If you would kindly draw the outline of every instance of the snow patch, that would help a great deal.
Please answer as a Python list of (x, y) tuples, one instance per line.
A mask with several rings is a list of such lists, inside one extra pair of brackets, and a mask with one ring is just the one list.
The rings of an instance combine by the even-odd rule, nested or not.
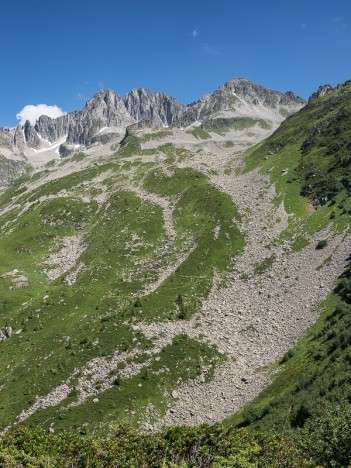
[(65, 136), (53, 143), (48, 147), (43, 148), (39, 150), (34, 149), (34, 153), (40, 153), (56, 149), (57, 148), (62, 144), (66, 142), (67, 138), (68, 135), (65, 135)]
[(53, 143), (48, 140), (44, 138), (38, 133), (37, 134), (40, 140), (48, 144), (49, 146), (52, 145), (52, 144)]
[(186, 130), (190, 128), (201, 126), (202, 122), (196, 120), (196, 121), (191, 124), (188, 126), (183, 129)]

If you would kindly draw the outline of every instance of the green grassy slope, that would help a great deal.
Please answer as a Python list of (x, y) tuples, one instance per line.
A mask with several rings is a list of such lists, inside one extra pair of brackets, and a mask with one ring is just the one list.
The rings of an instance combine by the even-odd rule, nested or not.
[[(288, 228), (282, 236), (282, 240), (296, 238), (296, 250), (304, 246), (303, 233), (311, 234), (319, 231), (332, 223), (335, 232), (343, 232), (349, 225), (350, 190), (348, 181), (351, 161), (348, 157), (351, 146), (350, 117), (351, 85), (348, 81), (342, 88), (320, 98), (311, 100), (302, 110), (286, 119), (270, 137), (247, 152), (246, 163), (243, 170), (248, 171), (258, 168), (263, 173), (267, 174), (275, 185), (277, 194), (276, 205), (284, 201), (285, 208), (291, 215)], [(336, 146), (335, 141), (339, 142)]]
[(337, 201), (339, 206), (343, 207), (343, 201), (349, 193), (348, 173), (350, 169), (351, 131), (349, 123), (351, 115), (350, 102), (351, 84), (349, 83), (340, 89), (320, 98), (311, 100), (304, 108), (297, 113), (288, 117), (274, 133), (274, 134), (248, 153), (246, 170), (259, 166), (265, 171), (271, 171), (274, 181), (281, 179), (285, 180), (278, 186), (287, 194), (289, 190), (286, 185), (298, 186), (301, 195), (310, 199), (317, 207), (336, 199), (337, 195), (343, 193)]
[[(54, 422), (56, 429), (106, 430), (110, 422), (116, 421), (127, 415), (132, 424), (138, 425), (151, 403), (160, 415), (166, 410), (171, 389), (203, 372), (210, 379), (214, 368), (226, 358), (214, 347), (183, 335), (175, 337), (173, 342), (159, 350), (137, 328), (138, 321), (187, 320), (199, 309), (211, 286), (214, 269), (224, 275), (230, 266), (232, 258), (242, 250), (244, 239), (233, 219), (241, 222), (231, 199), (213, 187), (203, 175), (189, 169), (175, 170), (172, 176), (166, 176), (154, 163), (142, 162), (137, 140), (133, 139), (109, 160), (101, 161), (89, 168), (46, 182), (49, 169), (23, 179), (2, 194), (0, 200), (0, 330), (12, 329), (12, 336), (0, 342), (0, 428), (13, 423), (20, 413), (67, 381), (70, 390), (46, 409), (40, 408), (25, 421), (26, 425), (48, 427)], [(76, 272), (76, 281), (70, 285), (69, 276), (75, 268), (50, 281), (44, 271), (56, 268), (47, 264), (49, 255), (59, 251), (66, 240), (79, 239), (82, 247), (76, 262), (83, 267)], [(98, 403), (92, 395), (77, 406), (68, 406), (79, 402), (80, 392), (78, 385), (83, 367), (98, 357), (108, 364), (115, 355), (125, 356), (124, 361), (115, 364), (101, 382), (96, 375), (87, 378), (98, 394)], [(138, 194), (138, 190), (164, 197), (175, 205), (173, 217), (175, 237), (170, 239), (165, 227), (162, 206)], [(159, 285), (149, 290), (165, 267), (177, 259), (181, 251), (185, 260)], [(164, 152), (170, 162), (183, 157), (184, 150), (179, 151), (171, 146), (162, 146), (152, 152)], [(214, 240), (213, 229), (221, 223), (221, 235)], [(123, 369), (137, 369), (129, 375), (123, 374)], [(133, 186), (140, 186), (134, 193)]]

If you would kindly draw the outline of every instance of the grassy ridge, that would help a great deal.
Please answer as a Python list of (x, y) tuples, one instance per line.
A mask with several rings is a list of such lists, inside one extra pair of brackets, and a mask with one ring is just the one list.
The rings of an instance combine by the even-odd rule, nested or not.
[[(248, 156), (246, 160), (246, 171), (259, 166), (266, 172), (271, 171), (274, 181), (285, 180), (288, 184), (279, 184), (279, 186), (292, 184), (292, 193), (298, 186), (301, 196), (310, 198), (316, 205), (323, 205), (335, 199), (342, 192), (342, 197), (335, 201), (342, 207), (343, 201), (349, 194), (350, 186), (348, 175), (351, 163), (350, 149), (351, 145), (351, 132), (349, 124), (351, 114), (350, 105), (351, 85), (347, 84), (341, 89), (318, 99), (313, 99), (302, 110), (286, 119), (271, 137), (248, 152)], [(294, 198), (287, 193), (287, 199)], [(289, 190), (286, 186), (285, 191)]]
[[(175, 299), (180, 293), (183, 298), (188, 317), (198, 310), (202, 301), (207, 295), (212, 285), (214, 268), (219, 272), (224, 273), (230, 266), (233, 256), (239, 254), (243, 247), (243, 238), (235, 222), (240, 220), (239, 216), (229, 197), (225, 195), (213, 186), (209, 185), (205, 176), (195, 171), (188, 169), (176, 169), (172, 177), (168, 177), (161, 171), (151, 171), (144, 181), (144, 187), (148, 190), (163, 196), (167, 196), (177, 200), (173, 216), (177, 231), (181, 233), (184, 239), (190, 239), (195, 244), (195, 248), (169, 279), (164, 282), (158, 290), (158, 294), (145, 299), (144, 312), (158, 315), (163, 309), (172, 314), (177, 310)], [(217, 239), (214, 238), (214, 230), (217, 226), (221, 228)]]

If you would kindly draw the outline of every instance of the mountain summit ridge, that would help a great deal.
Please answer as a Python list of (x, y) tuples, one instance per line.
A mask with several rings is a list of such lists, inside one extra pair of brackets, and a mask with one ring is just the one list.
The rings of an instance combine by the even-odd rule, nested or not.
[(169, 96), (162, 92), (154, 91), (143, 88), (134, 88), (122, 98), (118, 93), (111, 89), (101, 90), (88, 100), (82, 109), (70, 112), (58, 118), (51, 118), (44, 115), (40, 116), (34, 125), (27, 121), (23, 126), (19, 125), (12, 129), (0, 129), (2, 138), (8, 146), (13, 147), (21, 151), (39, 150), (45, 146), (45, 141), (52, 144), (65, 137), (67, 145), (81, 145), (86, 147), (102, 140), (99, 134), (103, 129), (108, 128), (109, 138), (105, 135), (104, 140), (112, 138), (119, 132), (124, 132), (129, 125), (140, 123), (159, 128), (174, 126), (183, 128), (193, 124), (197, 121), (218, 116), (223, 117), (222, 113), (230, 111), (230, 117), (254, 114), (253, 117), (261, 116), (263, 110), (267, 110), (268, 119), (281, 122), (285, 116), (298, 110), (305, 104), (304, 100), (291, 92), (283, 93), (263, 87), (243, 78), (237, 78), (227, 82), (211, 93), (190, 104), (181, 104), (173, 97)]
[[(273, 107), (278, 104), (287, 104), (291, 101), (304, 105), (305, 104), (305, 100), (297, 95), (292, 91), (288, 91), (284, 93), (279, 91), (272, 90), (261, 85), (258, 85), (244, 78), (235, 78), (234, 80), (230, 80), (223, 84), (219, 89), (226, 89), (238, 95), (242, 98), (247, 98), (247, 96), (253, 97), (253, 99), (258, 98), (264, 99), (267, 103), (269, 105)], [(270, 97), (272, 99), (267, 99)]]

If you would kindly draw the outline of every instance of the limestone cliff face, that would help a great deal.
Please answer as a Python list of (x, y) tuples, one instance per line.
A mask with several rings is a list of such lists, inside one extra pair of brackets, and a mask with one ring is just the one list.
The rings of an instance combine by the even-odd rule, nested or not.
[(220, 89), (219, 89), (203, 97), (199, 101), (187, 106), (185, 110), (178, 120), (177, 124), (182, 127), (188, 126), (197, 121), (202, 121), (212, 116), (221, 111), (234, 110), (236, 106), (240, 106), (239, 100), (231, 94)]
[(51, 142), (56, 141), (67, 135), (67, 143), (74, 144), (89, 145), (92, 141), (93, 137), (104, 127), (121, 127), (123, 128), (135, 122), (129, 113), (125, 106), (123, 101), (119, 95), (111, 90), (105, 90), (96, 94), (93, 98), (88, 101), (82, 110), (69, 113), (61, 117), (55, 119), (45, 116), (40, 117), (35, 127), (36, 131), (45, 139)]
[(322, 85), (318, 88), (316, 92), (313, 93), (309, 99), (309, 101), (322, 97), (335, 91), (342, 90), (343, 88), (347, 88), (350, 84), (351, 80), (347, 80), (346, 82), (342, 83), (339, 84), (334, 87), (329, 84)]
[(21, 126), (19, 125), (15, 128), (13, 136), (13, 143), (15, 147), (22, 151), (23, 150), (25, 149), (26, 145), (25, 135), (23, 130)]
[(40, 136), (45, 139), (52, 143), (58, 140), (67, 135), (70, 122), (74, 120), (76, 112), (73, 112), (55, 119), (53, 119), (44, 115), (39, 118), (35, 126), (35, 129)]
[(130, 114), (135, 120), (137, 122), (145, 121), (156, 127), (160, 127), (169, 126), (177, 122), (185, 110), (187, 106), (180, 104), (172, 97), (170, 97), (160, 92), (155, 92), (141, 88), (139, 89), (133, 89), (124, 99), (124, 103)]
[(111, 90), (106, 90), (98, 93), (86, 103), (85, 107), (80, 111), (75, 113), (74, 119), (70, 123), (67, 134), (67, 143), (89, 145), (96, 134), (104, 127), (114, 127), (125, 128), (129, 125), (135, 122), (126, 108), (122, 99), (118, 94)]
[(27, 145), (31, 148), (39, 148), (40, 146), (40, 140), (38, 136), (38, 134), (36, 130), (27, 119), (23, 128), (24, 136)]

